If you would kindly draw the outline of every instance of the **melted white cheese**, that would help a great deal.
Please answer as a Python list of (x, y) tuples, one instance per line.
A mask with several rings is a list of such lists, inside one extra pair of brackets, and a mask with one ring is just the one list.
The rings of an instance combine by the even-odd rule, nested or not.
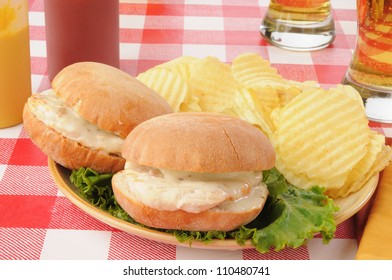
[(86, 147), (97, 150), (102, 150), (112, 154), (121, 155), (121, 151), (124, 140), (113, 133), (99, 129), (98, 127), (88, 122), (71, 108), (65, 105), (63, 101), (59, 99), (53, 90), (48, 90), (44, 92), (35, 94), (34, 100), (29, 102), (29, 108), (36, 117), (38, 119), (67, 138), (77, 142)]
[(261, 182), (262, 178), (262, 172), (249, 172), (227, 173), (215, 174), (173, 171), (136, 166), (126, 162), (125, 169), (128, 187), (133, 196), (142, 203), (152, 208), (169, 211), (182, 210), (193, 213), (199, 213), (215, 207), (218, 211), (242, 212), (261, 207), (268, 195), (268, 191), (266, 185)]

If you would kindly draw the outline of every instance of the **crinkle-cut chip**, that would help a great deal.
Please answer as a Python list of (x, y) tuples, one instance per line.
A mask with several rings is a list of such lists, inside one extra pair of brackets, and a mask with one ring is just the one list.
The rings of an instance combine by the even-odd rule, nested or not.
[[(278, 95), (280, 106), (275, 108), (271, 113), (271, 118), (274, 124), (275, 129), (279, 126), (280, 114), (281, 114), (284, 107), (293, 99), (301, 93), (302, 93), (301, 89), (294, 87), (287, 88), (279, 87), (280, 88), (276, 88)], [(314, 89), (308, 89), (304, 91), (308, 93), (313, 93), (315, 94), (319, 92), (322, 92), (324, 90), (321, 88), (318, 88)]]
[(278, 88), (278, 93), (280, 104), (283, 108), (284, 107), (291, 102), (290, 101), (294, 99), (296, 97), (303, 92), (310, 94), (322, 92), (325, 90), (323, 88), (319, 87), (301, 88), (292, 86), (292, 87), (283, 88), (283, 87)]
[(199, 97), (199, 105), (202, 111), (215, 112), (219, 112), (223, 113), (231, 110), (234, 104), (234, 97), (236, 89), (240, 87), (239, 83), (235, 80), (231, 74), (230, 66), (220, 61), (214, 57), (206, 57), (193, 64), (190, 70), (190, 77), (187, 81), (191, 94)]
[(193, 95), (188, 95), (188, 96), (184, 103), (181, 104), (180, 108), (180, 112), (200, 112), (202, 111), (198, 103), (199, 102), (199, 98), (197, 96)]
[(336, 85), (338, 86), (329, 89), (328, 92), (338, 92), (342, 94), (344, 94), (352, 98), (361, 106), (364, 108), (364, 104), (362, 98), (359, 93), (356, 89), (349, 85)]
[(310, 178), (308, 177), (303, 173), (296, 174), (287, 167), (279, 154), (277, 154), (276, 157), (276, 167), (279, 171), (279, 172), (283, 174), (286, 180), (293, 185), (299, 188), (306, 189), (308, 189), (314, 186), (325, 186), (327, 182), (324, 180), (319, 179), (321, 178)]
[(369, 171), (360, 178), (356, 180), (346, 184), (342, 188), (336, 189), (331, 189), (326, 191), (326, 194), (333, 198), (347, 197), (348, 195), (361, 189), (368, 181), (372, 177), (381, 171), (391, 162), (392, 158), (392, 151), (390, 146), (383, 145), (381, 150), (378, 154)]
[(170, 70), (176, 73), (186, 80), (190, 78), (192, 64), (199, 62), (200, 59), (195, 57), (189, 56), (182, 56), (177, 58), (161, 64), (156, 66), (158, 68), (165, 68)]
[[(199, 98), (198, 104), (202, 111), (209, 112), (225, 113), (231, 111), (234, 105), (234, 93), (227, 91), (223, 91), (219, 92), (218, 89), (216, 92), (212, 87), (209, 91), (206, 87), (202, 92), (198, 92), (196, 96)], [(191, 92), (194, 94), (194, 91)]]
[(270, 140), (273, 134), (273, 125), (270, 119), (268, 114), (265, 109), (259, 106), (258, 103), (249, 91), (245, 88), (239, 88), (236, 93), (234, 99), (235, 103), (233, 109), (235, 115), (244, 120), (256, 126), (257, 126)]
[(328, 92), (318, 88), (315, 92), (305, 91), (298, 95), (281, 110), (277, 127), (274, 137), (274, 145), (277, 153), (294, 174), (304, 174), (307, 178), (325, 180), (327, 188), (342, 186), (346, 180), (350, 172), (363, 156), (369, 141), (368, 122), (362, 107), (350, 97), (336, 92)]
[(232, 61), (231, 67), (234, 78), (242, 84), (247, 87), (264, 86), (280, 86), (285, 83), (285, 80), (277, 73), (277, 69), (271, 67), (270, 62), (264, 59), (259, 55), (255, 53), (245, 53), (238, 56)]
[(268, 115), (270, 115), (274, 109), (280, 106), (280, 101), (278, 96), (278, 92), (274, 87), (268, 86), (264, 87), (254, 86), (256, 87), (247, 88), (252, 95), (259, 106), (264, 108)]
[(332, 197), (346, 197), (349, 193), (357, 191), (368, 178), (369, 174), (373, 174), (372, 170), (376, 164), (376, 160), (380, 157), (385, 141), (385, 137), (382, 135), (374, 131), (370, 131), (370, 139), (366, 154), (358, 163), (353, 169), (349, 175), (344, 185), (340, 188), (328, 190), (328, 194)]
[(196, 57), (190, 56), (181, 56), (176, 58), (158, 65), (160, 67), (170, 68), (173, 66), (180, 64), (184, 64), (195, 63), (199, 61), (200, 59)]
[(280, 104), (281, 106), (285, 106), (295, 97), (299, 94), (304, 91), (310, 91), (315, 92), (317, 88), (318, 90), (320, 87), (317, 83), (313, 81), (299, 82), (288, 80), (286, 84), (279, 87), (277, 87), (278, 95), (280, 100)]
[(280, 118), (281, 111), (283, 110), (283, 107), (278, 107), (276, 108), (271, 112), (270, 117), (271, 120), (274, 128), (274, 132), (275, 132), (277, 127), (278, 127)]
[(346, 184), (351, 184), (359, 179), (365, 174), (369, 172), (376, 161), (378, 156), (382, 150), (385, 143), (385, 136), (377, 132), (371, 131), (369, 127), (370, 135), (370, 139), (365, 156), (361, 159), (353, 169), (350, 174), (347, 181), (346, 180)]
[(232, 72), (234, 77), (242, 84), (247, 87), (262, 86), (271, 86), (279, 88), (289, 88), (293, 87), (301, 91), (310, 88), (320, 87), (316, 81), (311, 81), (299, 82), (285, 79), (278, 73), (277, 69), (272, 67), (269, 61), (262, 58), (259, 54), (253, 53), (245, 53), (236, 57), (232, 62)]
[(175, 112), (178, 112), (182, 103), (185, 101), (189, 93), (188, 87), (185, 81), (180, 76), (169, 70), (164, 68), (152, 68), (142, 73), (137, 76), (137, 79), (143, 83), (147, 86), (151, 88), (164, 97)]
[(299, 94), (303, 91), (299, 88), (295, 87), (286, 87), (288, 88), (282, 87), (276, 87), (277, 91), (279, 100), (280, 106), (285, 106), (294, 98)]
[(316, 82), (318, 81), (312, 81), (312, 80), (301, 82), (290, 80), (288, 80), (288, 87), (295, 87), (302, 90), (318, 88), (321, 86)]
[(285, 106), (296, 96), (303, 91), (309, 89), (319, 88), (319, 85), (314, 81), (299, 82), (285, 79), (280, 75), (278, 74), (277, 70), (270, 65), (269, 61), (264, 59), (259, 55), (255, 53), (246, 53), (236, 57), (233, 61), (231, 67), (234, 78), (249, 89), (255, 88), (259, 89), (265, 87), (274, 88), (278, 93), (279, 100), (281, 106)]

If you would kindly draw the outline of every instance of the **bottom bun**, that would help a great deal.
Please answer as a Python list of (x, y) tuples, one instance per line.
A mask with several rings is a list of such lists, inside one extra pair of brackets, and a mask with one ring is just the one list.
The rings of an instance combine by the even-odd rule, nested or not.
[(100, 173), (114, 173), (123, 169), (126, 161), (120, 156), (113, 155), (97, 150), (93, 150), (65, 137), (60, 133), (44, 124), (44, 123), (36, 118), (28, 109), (28, 105), (26, 103), (23, 114), (23, 120), (24, 128), (32, 141), (38, 147), (49, 157), (61, 165), (71, 170), (83, 167), (89, 167)]
[(180, 210), (172, 211), (160, 210), (149, 207), (136, 200), (131, 193), (128, 186), (125, 171), (121, 171), (113, 176), (112, 181), (112, 188), (117, 201), (122, 208), (137, 222), (150, 227), (164, 229), (199, 231), (208, 231), (212, 230), (225, 231), (233, 230), (254, 220), (260, 212), (264, 204), (259, 208), (252, 209), (242, 212), (232, 212), (222, 211), (215, 208), (199, 213), (191, 213)]

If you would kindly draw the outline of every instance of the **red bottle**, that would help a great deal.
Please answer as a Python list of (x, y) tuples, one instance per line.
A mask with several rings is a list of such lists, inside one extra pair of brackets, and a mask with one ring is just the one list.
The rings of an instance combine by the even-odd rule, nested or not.
[(85, 61), (92, 61), (104, 63), (115, 67), (119, 67), (119, 0), (44, 0), (45, 16), (48, 72), (49, 79), (52, 80), (59, 71), (65, 67), (76, 62)]

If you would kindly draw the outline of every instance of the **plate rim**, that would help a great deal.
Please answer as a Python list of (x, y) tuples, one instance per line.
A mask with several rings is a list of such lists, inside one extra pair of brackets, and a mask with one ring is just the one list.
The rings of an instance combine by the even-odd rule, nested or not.
[[(360, 211), (373, 196), (377, 188), (379, 180), (379, 173), (376, 173), (376, 174), (369, 178), (361, 189), (349, 195), (348, 197), (354, 197), (359, 196), (364, 193), (365, 194), (365, 198), (361, 200), (361, 202), (352, 207), (351, 206), (351, 211), (345, 215), (340, 212), (339, 211), (335, 213), (335, 221), (337, 225), (341, 224), (342, 223), (350, 218)], [(334, 200), (334, 201), (337, 206), (341, 205), (342, 198), (339, 198)]]
[[(48, 166), (52, 177), (58, 188), (64, 195), (68, 199), (81, 210), (96, 219), (112, 227), (134, 235), (143, 238), (162, 243), (184, 247), (202, 249), (225, 250), (237, 250), (255, 248), (255, 246), (251, 244), (251, 240), (247, 240), (243, 245), (237, 243), (235, 239), (225, 240), (214, 239), (208, 242), (197, 241), (185, 242), (180, 242), (174, 235), (130, 223), (122, 220), (111, 215), (105, 211), (96, 207), (84, 199), (78, 194), (67, 184), (68, 179), (63, 179), (64, 175), (60, 173), (60, 169), (71, 172), (70, 170), (57, 163), (48, 157)], [(359, 191), (369, 191), (361, 202), (352, 208), (350, 212), (344, 215), (339, 211), (335, 213), (335, 221), (337, 226), (354, 215), (368, 202), (373, 195), (378, 185), (379, 172), (368, 180), (366, 184), (367, 188), (363, 188)], [(335, 203), (339, 208), (339, 204), (335, 199)]]

